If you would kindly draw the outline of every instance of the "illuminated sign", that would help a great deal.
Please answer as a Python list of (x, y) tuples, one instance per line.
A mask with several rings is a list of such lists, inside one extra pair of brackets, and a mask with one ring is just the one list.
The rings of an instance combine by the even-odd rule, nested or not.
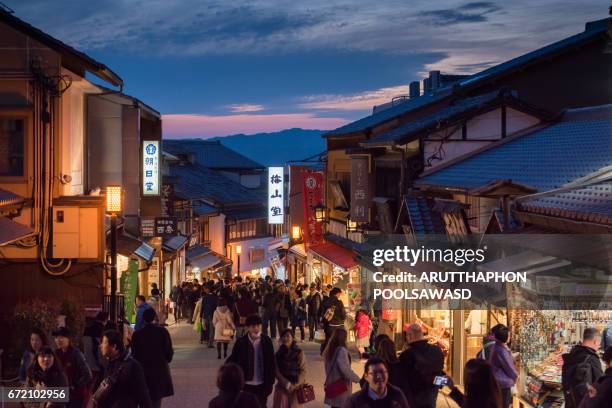
[(143, 157), (143, 168), (142, 179), (143, 195), (148, 196), (160, 195), (160, 160), (159, 141), (143, 141), (143, 147), (142, 151)]
[(269, 224), (283, 224), (284, 220), (284, 167), (268, 167), (268, 220)]

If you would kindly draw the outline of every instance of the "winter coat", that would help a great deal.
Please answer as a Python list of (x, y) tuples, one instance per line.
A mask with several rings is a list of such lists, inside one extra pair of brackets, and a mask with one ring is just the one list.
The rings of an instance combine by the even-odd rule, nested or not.
[(210, 401), (208, 407), (213, 408), (262, 408), (257, 398), (253, 394), (246, 392), (242, 391), (237, 395), (233, 394), (229, 395), (222, 392), (217, 396)]
[[(595, 397), (591, 398), (588, 395), (583, 398), (580, 408), (595, 408), (604, 407), (612, 401), (612, 368), (608, 368), (603, 376), (598, 379), (594, 386), (597, 391)], [(608, 403), (604, 402), (608, 400)]]
[(365, 337), (369, 337), (371, 332), (372, 324), (368, 316), (364, 313), (359, 313), (359, 317), (355, 323), (355, 332), (356, 338), (361, 339)]
[(35, 355), (32, 351), (26, 350), (23, 354), (20, 363), (18, 374), (19, 381), (21, 384), (25, 384), (27, 377), (27, 371), (31, 364)]
[(213, 293), (209, 293), (202, 298), (202, 307), (201, 314), (202, 318), (212, 318), (213, 315), (218, 305), (218, 299), (217, 295)]
[(137, 330), (141, 328), (144, 324), (143, 316), (144, 310), (145, 310), (151, 307), (148, 303), (145, 302), (145, 303), (138, 305), (136, 309), (136, 316), (134, 329)]
[(56, 356), (60, 362), (69, 384), (70, 390), (70, 397), (71, 401), (83, 398), (88, 394), (88, 388), (93, 379), (92, 374), (83, 354), (80, 350), (70, 345), (65, 352), (61, 349), (56, 350)]
[(240, 317), (246, 318), (251, 315), (258, 313), (258, 308), (257, 303), (253, 300), (249, 298), (240, 298), (235, 304), (234, 323), (235, 321), (236, 326), (240, 326)]
[(298, 326), (304, 323), (306, 319), (306, 308), (307, 306), (305, 298), (298, 298), (293, 301), (292, 308), (292, 326)]
[(477, 358), (483, 360), (490, 361), (491, 354), (496, 341), (494, 336), (490, 334), (489, 334), (483, 337), (483, 347), (477, 354)]
[(321, 306), (322, 298), (321, 294), (317, 290), (315, 292), (307, 296), (306, 301), (307, 299), (308, 311), (308, 318), (311, 319), (311, 318), (318, 319), (319, 314), (319, 310)]
[(501, 389), (511, 388), (515, 384), (518, 377), (518, 372), (515, 367), (514, 360), (510, 351), (502, 342), (497, 342), (492, 348), (490, 359), (490, 363), (492, 368), (493, 374), (497, 381)]
[[(236, 363), (243, 369), (245, 382), (252, 381), (254, 373), (254, 348), (247, 333), (237, 340), (232, 350), (231, 355), (227, 358), (226, 362)], [(269, 336), (261, 333), (261, 344), (263, 368), (263, 383), (266, 395), (271, 394), (276, 374), (276, 366), (273, 343)]]
[(563, 360), (562, 373), (562, 384), (567, 408), (576, 408), (586, 394), (587, 390), (587, 383), (594, 384), (603, 374), (601, 362), (595, 350), (581, 345), (576, 345), (570, 352), (562, 355)]
[(197, 332), (198, 330), (198, 324), (202, 317), (202, 301), (201, 299), (195, 304), (194, 311), (192, 324), (193, 322), (193, 330)]
[(332, 318), (327, 324), (334, 326), (342, 326), (346, 319), (346, 312), (342, 301), (335, 296), (330, 296), (327, 300), (322, 306), (320, 312), (321, 317), (323, 316), (328, 308), (335, 305), (334, 313)]
[(280, 301), (278, 293), (274, 292), (269, 292), (264, 295), (262, 305), (265, 310), (265, 314), (272, 316), (276, 316), (278, 307), (279, 307)]
[(325, 404), (336, 407), (341, 407), (351, 396), (353, 382), (358, 383), (361, 377), (352, 370), (348, 350), (344, 347), (338, 347), (335, 351), (334, 355), (330, 361), (325, 361), (325, 369), (326, 375), (325, 386), (330, 385), (339, 380), (344, 380), (347, 386), (347, 391), (340, 395), (334, 398), (329, 398), (325, 397)]
[(275, 356), (277, 367), (276, 377), (278, 381), (275, 388), (275, 393), (287, 394), (291, 408), (302, 407), (302, 405), (298, 402), (296, 393), (289, 394), (286, 388), (290, 385), (296, 385), (305, 383), (306, 369), (305, 357), (303, 352), (297, 345), (294, 341), (288, 349), (285, 345), (281, 345)]
[(233, 335), (224, 335), (223, 331), (227, 329), (235, 330), (235, 326), (232, 314), (227, 306), (219, 306), (215, 311), (213, 315), (212, 323), (215, 329), (214, 334), (214, 340), (221, 342), (229, 342), (233, 339)]
[[(352, 395), (344, 404), (341, 408), (371, 408), (373, 402), (368, 393), (369, 386), (366, 384), (363, 388)], [(387, 397), (389, 405), (390, 408), (410, 408), (408, 402), (401, 389), (390, 384), (387, 384)]]
[[(39, 386), (46, 388), (57, 387), (64, 387), (68, 386), (68, 380), (56, 361), (55, 366), (48, 371), (43, 371), (37, 364), (32, 368), (27, 370), (26, 378), (23, 384), (27, 387), (35, 388)], [(24, 407), (29, 408), (63, 408), (67, 405), (64, 403), (52, 403), (48, 406), (46, 402), (33, 402), (29, 403), (24, 403)]]
[(142, 366), (126, 352), (113, 360), (110, 361), (106, 372), (106, 376), (111, 376), (117, 379), (108, 400), (101, 404), (98, 404), (98, 408), (152, 408), (152, 404), (144, 375)]
[(400, 363), (400, 376), (401, 388), (411, 405), (415, 407), (428, 406), (434, 395), (438, 394), (438, 387), (433, 384), (434, 377), (437, 375), (443, 375), (444, 361), (444, 356), (442, 351), (439, 346), (429, 344), (427, 339), (423, 339), (409, 344), (407, 349), (402, 352), (399, 357)]
[(174, 353), (170, 336), (167, 330), (163, 327), (152, 324), (146, 324), (144, 327), (134, 332), (132, 339), (132, 351), (134, 359), (138, 361), (142, 366), (150, 397), (152, 401), (158, 400), (164, 397), (170, 396), (174, 394), (173, 385), (169, 365), (172, 360)]

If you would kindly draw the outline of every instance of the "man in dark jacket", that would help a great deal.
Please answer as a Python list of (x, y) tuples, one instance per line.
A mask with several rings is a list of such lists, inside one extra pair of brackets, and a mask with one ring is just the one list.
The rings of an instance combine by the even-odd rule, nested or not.
[(569, 353), (563, 354), (562, 379), (562, 383), (565, 399), (565, 406), (568, 408), (574, 408), (578, 406), (589, 390), (603, 374), (601, 363), (596, 351), (600, 347), (601, 334), (596, 328), (586, 328), (583, 333), (583, 337), (582, 344), (575, 346)]
[(237, 340), (232, 350), (231, 355), (227, 358), (226, 363), (234, 363), (239, 365), (243, 369), (245, 381), (244, 391), (254, 394), (258, 399), (262, 407), (266, 407), (268, 397), (272, 392), (273, 385), (275, 381), (275, 373), (276, 369), (274, 351), (272, 340), (266, 335), (262, 333), (262, 319), (257, 315), (252, 315), (247, 318), (246, 324), (248, 328), (248, 333)]
[(70, 389), (70, 400), (67, 406), (68, 408), (77, 407), (81, 407), (88, 397), (89, 388), (93, 379), (91, 371), (82, 352), (71, 344), (70, 338), (71, 334), (69, 330), (65, 327), (61, 327), (57, 330), (52, 332), (57, 346), (56, 355), (67, 378)]
[(212, 323), (213, 316), (218, 304), (218, 297), (212, 290), (210, 286), (204, 286), (204, 294), (202, 299), (201, 312), (201, 317), (203, 330), (202, 331), (200, 340), (202, 344), (204, 340), (208, 340), (208, 348), (214, 348), (213, 344), (214, 340), (214, 326)]
[(321, 306), (322, 298), (321, 294), (317, 290), (317, 286), (313, 283), (310, 287), (310, 293), (306, 299), (308, 308), (308, 319), (309, 337), (309, 341), (314, 341), (315, 333), (317, 326), (319, 314), (319, 310)]
[[(342, 293), (340, 288), (335, 287), (330, 292), (329, 298), (323, 302), (320, 315), (321, 315), (323, 322), (325, 334), (325, 339), (320, 349), (321, 355), (334, 331), (339, 328), (343, 328), (346, 317), (346, 312), (342, 301), (339, 299)], [(330, 309), (333, 310), (333, 314), (330, 319), (326, 319), (325, 316)]]
[(421, 327), (416, 324), (411, 324), (407, 330), (407, 338), (409, 345), (407, 349), (400, 354), (400, 369), (402, 382), (402, 390), (407, 397), (412, 408), (435, 408), (439, 388), (432, 383), (436, 375), (443, 375), (444, 361), (444, 356), (442, 350), (438, 346), (429, 344), (422, 331)]
[(410, 408), (405, 396), (400, 389), (388, 383), (388, 379), (389, 375), (388, 368), (383, 360), (374, 356), (365, 363), (364, 372), (364, 377), (367, 383), (359, 392), (353, 393), (349, 400), (344, 403), (343, 408), (370, 408), (381, 407), (404, 408)]
[(177, 323), (179, 322), (182, 316), (183, 293), (182, 289), (176, 284), (172, 289), (170, 297), (174, 304), (173, 312), (175, 321)]
[(612, 400), (612, 346), (608, 346), (604, 352), (603, 359), (606, 364), (607, 368), (604, 375), (597, 380), (593, 387), (589, 389), (584, 401), (583, 400), (584, 408), (593, 408), (606, 407)]
[[(151, 402), (142, 367), (139, 362), (134, 359), (125, 351), (122, 336), (117, 330), (109, 330), (104, 333), (100, 347), (102, 356), (109, 360), (109, 364), (106, 373), (106, 378), (110, 378), (114, 385), (110, 388), (110, 392), (105, 396), (100, 399), (96, 399), (97, 406), (101, 408), (152, 408)], [(100, 387), (103, 387), (106, 382), (104, 379)], [(97, 390), (93, 397), (99, 392)]]
[(263, 320), (263, 329), (265, 334), (268, 334), (268, 325), (270, 328), (270, 332), (269, 334), (272, 339), (276, 338), (277, 311), (280, 303), (277, 292), (272, 290), (272, 288), (268, 285), (264, 285), (265, 293), (263, 296), (262, 305), (264, 309)]
[(142, 366), (153, 407), (157, 408), (161, 407), (161, 402), (162, 398), (174, 395), (172, 378), (170, 372), (169, 364), (172, 360), (173, 354), (172, 342), (168, 331), (163, 327), (153, 324), (156, 316), (154, 309), (146, 309), (143, 316), (145, 324), (141, 329), (135, 331), (132, 337), (132, 346), (133, 356)]

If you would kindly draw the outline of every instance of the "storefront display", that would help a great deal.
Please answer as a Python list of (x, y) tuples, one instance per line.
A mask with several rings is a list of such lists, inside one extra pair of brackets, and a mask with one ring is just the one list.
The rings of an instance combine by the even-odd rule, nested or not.
[(594, 327), (602, 331), (608, 322), (612, 320), (612, 311), (566, 311), (516, 310), (511, 314), (511, 341), (513, 351), (519, 353), (518, 363), (520, 370), (519, 385), (519, 400), (523, 406), (553, 407), (562, 406), (563, 402), (561, 375), (563, 361), (562, 354), (569, 352), (573, 346), (579, 343), (584, 329), (588, 327)]

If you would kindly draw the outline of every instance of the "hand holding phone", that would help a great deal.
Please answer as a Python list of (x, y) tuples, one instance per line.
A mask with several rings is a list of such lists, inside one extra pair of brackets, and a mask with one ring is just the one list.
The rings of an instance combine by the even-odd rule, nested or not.
[(436, 376), (434, 379), (434, 380), (433, 384), (439, 387), (442, 387), (448, 384), (448, 380), (449, 380), (447, 376)]

